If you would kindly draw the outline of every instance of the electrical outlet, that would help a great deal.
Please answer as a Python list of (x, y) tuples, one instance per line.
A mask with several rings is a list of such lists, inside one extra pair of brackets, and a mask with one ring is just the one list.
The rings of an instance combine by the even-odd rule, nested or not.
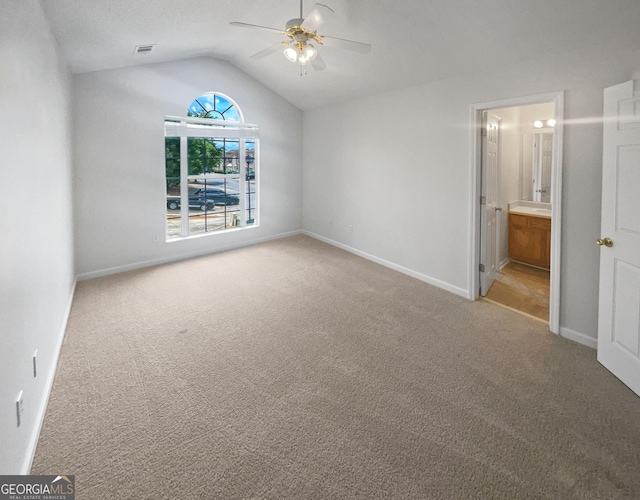
[(158, 242), (159, 240), (159, 234), (155, 233), (157, 234), (153, 234), (153, 240), (154, 242)]
[(21, 421), (21, 415), (23, 411), (23, 391), (20, 391), (16, 400), (16, 407), (17, 423), (17, 427), (20, 427)]
[(37, 360), (38, 350), (36, 349), (33, 355), (33, 375), (35, 379), (37, 376)]
[(353, 233), (353, 225), (349, 225), (349, 233)]

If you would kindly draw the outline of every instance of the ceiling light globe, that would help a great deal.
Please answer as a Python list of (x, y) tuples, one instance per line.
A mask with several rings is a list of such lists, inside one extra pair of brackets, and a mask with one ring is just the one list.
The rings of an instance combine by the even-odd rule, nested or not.
[(306, 62), (311, 61), (316, 58), (317, 54), (317, 50), (314, 46), (310, 44), (306, 44), (303, 49), (304, 55), (306, 58)]
[(543, 126), (543, 122), (541, 120), (537, 120), (533, 122), (533, 126), (536, 128), (542, 128)]
[(295, 48), (289, 46), (289, 47), (285, 48), (284, 53), (285, 57), (290, 61), (293, 62), (297, 62), (298, 58), (298, 52)]
[(556, 123), (556, 120), (554, 119), (550, 119), (546, 122), (549, 127), (554, 127)]

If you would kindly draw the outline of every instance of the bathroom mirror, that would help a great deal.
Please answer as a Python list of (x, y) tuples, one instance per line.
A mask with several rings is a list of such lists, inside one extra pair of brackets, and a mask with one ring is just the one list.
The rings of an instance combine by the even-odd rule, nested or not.
[(551, 193), (552, 148), (553, 140), (553, 129), (542, 129), (533, 133), (523, 133), (522, 146), (521, 169), (521, 187), (520, 200), (550, 203)]

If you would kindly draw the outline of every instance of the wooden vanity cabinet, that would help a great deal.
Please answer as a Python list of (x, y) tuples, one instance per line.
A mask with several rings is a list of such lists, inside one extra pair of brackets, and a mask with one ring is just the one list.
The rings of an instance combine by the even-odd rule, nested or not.
[(550, 269), (551, 218), (528, 215), (509, 213), (508, 244), (508, 254), (510, 259), (516, 261), (547, 269)]

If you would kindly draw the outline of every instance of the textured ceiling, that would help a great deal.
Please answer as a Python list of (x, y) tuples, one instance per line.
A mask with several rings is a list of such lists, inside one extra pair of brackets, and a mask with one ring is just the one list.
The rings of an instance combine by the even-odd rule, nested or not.
[[(640, 0), (320, 0), (336, 12), (318, 31), (322, 34), (370, 43), (374, 46), (370, 54), (364, 55), (322, 46), (320, 52), (328, 68), (320, 72), (312, 71), (302, 78), (297, 67), (277, 52), (261, 60), (250, 60), (249, 56), (285, 38), (275, 33), (229, 26), (231, 20), (283, 29), (286, 21), (299, 15), (299, 0), (40, 0), (55, 36), (74, 73), (80, 73), (205, 55), (227, 60), (303, 110), (329, 103), (497, 67), (518, 61), (590, 46), (621, 43), (640, 43)], [(150, 55), (134, 55), (134, 46), (144, 44), (157, 44)], [(304, 11), (310, 11), (314, 2), (305, 2)]]

